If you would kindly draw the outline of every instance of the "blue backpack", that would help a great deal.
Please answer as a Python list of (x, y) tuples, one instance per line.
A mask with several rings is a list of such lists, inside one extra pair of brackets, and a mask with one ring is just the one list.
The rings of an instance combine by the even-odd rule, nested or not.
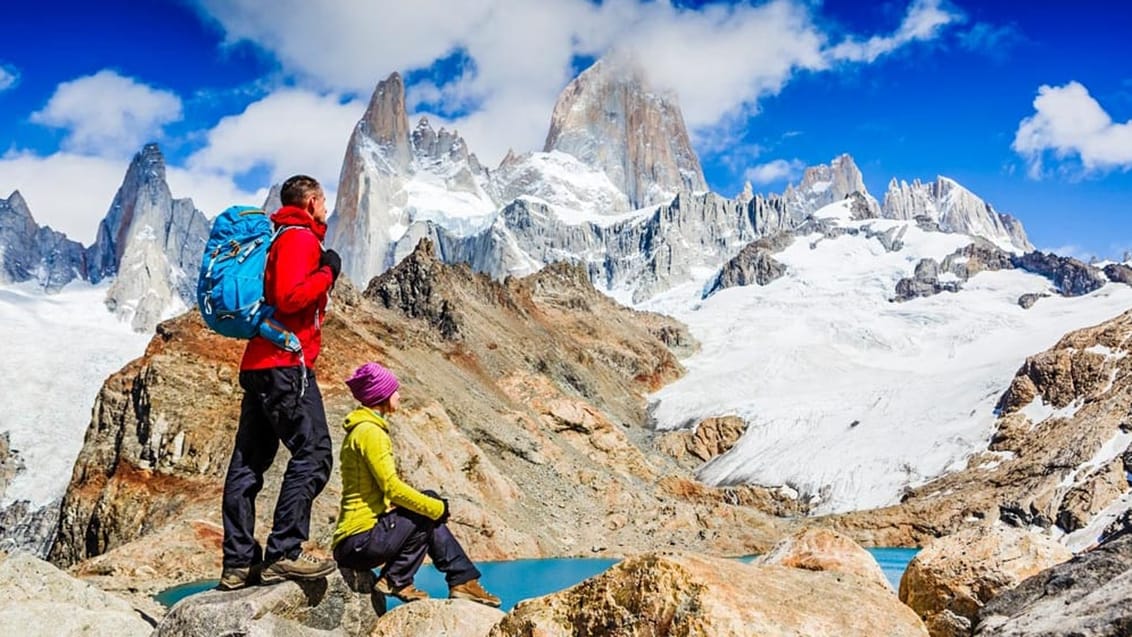
[(197, 289), (197, 302), (204, 321), (211, 329), (224, 336), (245, 339), (260, 335), (281, 348), (291, 352), (301, 352), (301, 344), (296, 335), (272, 318), (274, 308), (266, 304), (264, 298), (264, 272), (269, 248), (276, 237), (295, 226), (285, 226), (275, 231), (269, 218), (262, 209), (249, 206), (232, 206), (220, 213), (213, 222), (202, 260)]

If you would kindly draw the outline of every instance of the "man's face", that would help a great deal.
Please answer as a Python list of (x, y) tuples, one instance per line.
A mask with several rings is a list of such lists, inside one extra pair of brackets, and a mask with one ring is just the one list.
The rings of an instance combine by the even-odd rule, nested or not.
[(320, 223), (326, 224), (327, 212), (325, 195), (321, 188), (314, 194), (308, 200), (306, 208), (313, 218)]

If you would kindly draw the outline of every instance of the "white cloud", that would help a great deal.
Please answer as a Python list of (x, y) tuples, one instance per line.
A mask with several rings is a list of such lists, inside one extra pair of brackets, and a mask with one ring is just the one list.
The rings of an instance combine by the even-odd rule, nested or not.
[(229, 176), (203, 172), (196, 172), (176, 167), (168, 166), (167, 171), (167, 181), (174, 198), (192, 198), (195, 207), (205, 214), (210, 219), (233, 204), (262, 206), (268, 194), (268, 188), (260, 188), (253, 192), (248, 192), (237, 186)]
[(278, 182), (295, 173), (309, 174), (322, 182), (330, 193), (335, 190), (349, 135), (365, 110), (365, 104), (359, 101), (342, 102), (337, 96), (317, 94), (297, 89), (280, 90), (251, 104), (240, 114), (223, 118), (206, 135), (207, 145), (187, 159), (187, 167), (196, 173), (232, 178), (258, 168), (267, 168), (272, 182)]
[(19, 72), (16, 68), (9, 65), (0, 64), (0, 92), (2, 92), (14, 88), (19, 82), (20, 76)]
[(811, 3), (800, 0), (775, 0), (758, 6), (710, 4), (697, 9), (675, 8), (671, 3), (640, 0), (608, 0), (598, 5), (585, 0), (431, 0), (412, 3), (393, 3), (378, 10), (361, 0), (325, 4), (290, 0), (267, 4), (250, 0), (196, 0), (201, 12), (218, 22), (230, 42), (249, 41), (276, 56), (286, 72), (315, 87), (368, 95), (375, 83), (391, 72), (425, 68), (452, 52), (463, 51), (472, 63), (463, 75), (440, 86), (426, 83), (410, 88), (410, 104), (443, 100), (448, 106), (465, 106), (469, 112), (448, 122), (465, 136), (471, 149), (489, 164), (499, 160), (509, 146), (521, 151), (542, 148), (555, 98), (569, 80), (574, 56), (600, 56), (614, 46), (636, 52), (656, 86), (677, 91), (688, 126), (695, 129), (719, 126), (731, 113), (755, 114), (759, 98), (778, 92), (798, 70), (824, 70), (836, 61), (871, 61), (910, 42), (931, 39), (960, 16), (943, 9), (940, 0), (914, 0), (896, 33), (832, 46), (809, 12)]
[(1030, 177), (1040, 178), (1044, 170), (1044, 161), (1049, 154), (1058, 160), (1078, 159), (1085, 173), (1114, 169), (1132, 170), (1132, 120), (1117, 124), (1089, 93), (1086, 87), (1076, 81), (1059, 87), (1042, 85), (1033, 103), (1035, 114), (1021, 120), (1011, 147), (1028, 161)]
[(757, 165), (747, 169), (744, 174), (744, 178), (756, 185), (763, 185), (785, 181), (793, 181), (799, 178), (805, 168), (805, 163), (797, 159), (790, 160), (779, 159)]
[(180, 119), (182, 115), (181, 99), (172, 92), (156, 89), (110, 70), (102, 70), (95, 74), (59, 84), (46, 106), (31, 116), (33, 122), (68, 130), (62, 146), (67, 151), (103, 156), (112, 155), (127, 156), (158, 135), (164, 125)]
[(98, 224), (105, 215), (121, 182), (128, 164), (121, 161), (62, 152), (46, 157), (25, 153), (9, 154), (0, 159), (0, 192), (5, 198), (12, 190), (19, 190), (27, 202), (30, 210), (38, 224), (50, 226), (87, 245), (93, 242)]
[(932, 39), (937, 36), (943, 27), (962, 20), (963, 15), (947, 10), (943, 5), (943, 0), (915, 0), (910, 6), (907, 14), (895, 33), (884, 36), (874, 36), (863, 42), (850, 39), (832, 48), (829, 53), (834, 60), (842, 60), (856, 62), (872, 62), (881, 56), (892, 52), (900, 47), (915, 41), (923, 41)]

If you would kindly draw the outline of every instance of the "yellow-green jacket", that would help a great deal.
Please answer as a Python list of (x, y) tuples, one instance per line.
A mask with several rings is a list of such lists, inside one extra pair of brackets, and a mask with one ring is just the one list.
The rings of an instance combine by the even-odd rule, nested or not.
[(348, 414), (343, 424), (348, 433), (341, 448), (339, 465), (342, 477), (342, 495), (339, 516), (331, 545), (335, 546), (346, 537), (369, 530), (375, 526), (378, 515), (398, 506), (418, 513), (434, 520), (440, 518), (443, 513), (443, 501), (423, 494), (401, 480), (397, 474), (387, 422), (378, 412), (365, 407), (361, 407)]

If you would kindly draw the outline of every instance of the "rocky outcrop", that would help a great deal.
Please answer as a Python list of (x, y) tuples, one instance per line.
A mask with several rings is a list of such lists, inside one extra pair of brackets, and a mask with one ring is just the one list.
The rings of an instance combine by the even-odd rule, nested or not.
[(849, 574), (872, 583), (883, 589), (891, 591), (891, 587), (877, 561), (857, 543), (843, 534), (827, 529), (807, 527), (800, 530), (776, 544), (769, 552), (756, 558), (753, 564), (777, 565), (807, 570)]
[(743, 419), (736, 416), (720, 416), (706, 419), (700, 422), (692, 429), (662, 433), (657, 438), (656, 444), (658, 449), (667, 454), (689, 470), (693, 470), (708, 461), (730, 450), (747, 429), (747, 424)]
[(378, 618), (370, 596), (354, 592), (336, 573), (327, 578), (305, 582), (287, 582), (267, 587), (252, 587), (230, 592), (214, 590), (189, 596), (172, 607), (153, 631), (153, 637), (209, 637), (215, 635), (369, 635)]
[(880, 216), (880, 207), (876, 200), (868, 192), (863, 181), (863, 176), (851, 156), (844, 154), (834, 159), (829, 165), (819, 165), (806, 168), (801, 181), (797, 186), (789, 185), (782, 195), (788, 208), (795, 215), (805, 217), (823, 207), (846, 198), (852, 198), (853, 218), (858, 219), (874, 218)]
[(920, 259), (915, 268), (913, 277), (901, 279), (896, 285), (894, 301), (906, 301), (914, 298), (932, 296), (941, 292), (958, 292), (960, 288), (960, 281), (940, 281), (939, 265), (933, 258)]
[(881, 210), (881, 217), (910, 220), (923, 218), (935, 222), (943, 231), (960, 233), (982, 237), (1003, 246), (1011, 246), (1020, 252), (1034, 250), (1020, 223), (1010, 216), (999, 213), (991, 206), (953, 180), (941, 176), (934, 182), (926, 184), (916, 180), (909, 184), (903, 181), (891, 180)]
[[(379, 360), (399, 373), (404, 401), (392, 432), (402, 474), (412, 485), (440, 489), (452, 503), (453, 529), (475, 559), (623, 553), (675, 543), (705, 551), (739, 555), (766, 549), (783, 524), (749, 506), (727, 501), (721, 492), (709, 497), (666, 489), (659, 484), (665, 477), (691, 478), (668, 459), (642, 449), (648, 437), (644, 396), (682, 373), (678, 361), (654, 334), (680, 335), (682, 328), (675, 321), (622, 308), (591, 286), (583, 268), (561, 264), (524, 278), (498, 283), (463, 266), (445, 266), (425, 247), (372, 283), (364, 295), (340, 279), (326, 327), (317, 371), (330, 423), (337, 423), (353, 403), (340, 379), (365, 360)], [(66, 495), (52, 559), (98, 581), (102, 585), (150, 590), (217, 575), (220, 568), (220, 493), (238, 411), (237, 366), (243, 344), (208, 332), (194, 312), (161, 324), (145, 355), (108, 379), (101, 392)], [(312, 541), (326, 545), (337, 513), (340, 484), (336, 471), (312, 511)], [(265, 478), (257, 529), (266, 529), (285, 463), (276, 462)], [(396, 288), (387, 305), (380, 290)], [(343, 433), (336, 425), (331, 431), (337, 445)]]
[(1102, 272), (1091, 266), (1070, 257), (1063, 257), (1053, 254), (1034, 251), (1014, 259), (1015, 266), (1050, 279), (1060, 294), (1064, 296), (1078, 296), (1090, 293), (1103, 286), (1107, 281)]
[[(974, 451), (966, 465), (919, 486), (908, 489), (899, 505), (826, 518), (822, 521), (867, 545), (883, 546), (914, 545), (967, 528), (982, 528), (999, 520), (1024, 526), (1048, 527), (1063, 522), (1074, 528), (1082, 524), (1104, 524), (1093, 513), (1113, 507), (1128, 487), (1119, 482), (1117, 461), (1127, 470), (1124, 438), (1132, 401), (1132, 311), (1096, 326), (1071, 332), (1050, 349), (1028, 358), (998, 402), (999, 418), (986, 448)], [(1091, 544), (1097, 537), (1085, 527), (1062, 539), (1072, 548)]]
[(106, 305), (140, 332), (150, 331), (163, 318), (194, 305), (197, 274), (209, 230), (209, 222), (189, 199), (173, 199), (166, 181), (165, 160), (157, 144), (149, 144), (136, 154), (107, 214), (100, 224), (96, 241), (87, 251), (91, 282), (113, 277), (114, 281), (107, 292)]
[(380, 618), (370, 633), (370, 637), (407, 637), (411, 636), (458, 637), (486, 637), (494, 626), (505, 616), (500, 610), (464, 600), (433, 600), (429, 599), (401, 605)]
[(54, 530), (58, 516), (58, 501), (37, 508), (28, 500), (9, 498), (7, 492), (9, 484), (16, 475), (26, 470), (26, 466), (18, 453), (10, 448), (9, 432), (1, 432), (0, 437), (0, 497), (9, 502), (0, 508), (0, 551), (5, 552), (26, 551), (40, 557), (45, 556), (53, 540)]
[(693, 149), (675, 96), (650, 86), (641, 65), (627, 56), (616, 54), (598, 61), (568, 84), (559, 97), (554, 109), (544, 148), (545, 153), (556, 150), (571, 154), (586, 164), (604, 172), (615, 186), (627, 196), (631, 207), (638, 208), (670, 200), (675, 193), (707, 191), (707, 187), (699, 161)]
[(50, 564), (25, 553), (17, 553), (5, 558), (1, 556), (0, 571), (0, 635), (87, 635), (93, 637), (141, 637), (150, 635), (152, 627), (148, 617), (117, 596), (101, 591), (66, 574)]
[(923, 619), (932, 637), (966, 637), (970, 635), (979, 610), (991, 599), (1034, 574), (1070, 558), (1072, 554), (1066, 548), (1043, 536), (1009, 527), (996, 527), (988, 529), (971, 529), (930, 542), (911, 561), (901, 580), (899, 598)]
[(1127, 602), (1132, 592), (1132, 537), (1127, 535), (1036, 574), (992, 599), (979, 612), (974, 634), (980, 637), (1050, 637), (1066, 635), (1085, 637), (1115, 637), (1128, 635), (1132, 629), (1132, 609)]
[[(343, 271), (352, 279), (362, 284), (395, 264), (395, 245), (414, 223), (422, 224), (437, 218), (445, 218), (452, 232), (462, 236), (479, 229), (480, 222), (493, 216), (497, 206), (488, 191), (487, 174), (458, 133), (445, 130), (434, 131), (426, 118), (422, 118), (415, 129), (410, 131), (405, 102), (404, 83), (400, 74), (394, 73), (377, 85), (366, 110), (353, 132), (348, 143), (338, 185), (335, 212), (329, 219), (327, 245), (339, 252), (343, 260)], [(471, 225), (464, 228), (461, 220)]]
[(491, 631), (491, 637), (516, 637), (524, 635), (558, 636), (612, 634), (628, 637), (698, 635), (747, 637), (755, 626), (761, 634), (815, 636), (928, 635), (920, 621), (911, 610), (900, 604), (890, 592), (854, 576), (773, 566), (752, 566), (735, 561), (690, 554), (651, 554), (629, 558), (603, 573), (566, 590), (520, 604)]
[(84, 247), (77, 242), (70, 240), (63, 234), (48, 227), (38, 227), (25, 201), (19, 192), (15, 191), (5, 200), (0, 198), (0, 283), (15, 283), (32, 280), (48, 292), (56, 292), (72, 280), (86, 278), (86, 263)]
[(1104, 267), (1103, 272), (1109, 281), (1123, 283), (1127, 285), (1132, 285), (1132, 268), (1124, 264), (1109, 264)]
[(747, 245), (734, 257), (724, 264), (714, 281), (703, 294), (703, 299), (725, 288), (755, 284), (763, 286), (783, 276), (787, 267), (774, 259), (772, 255), (784, 249), (793, 242), (793, 234), (781, 233), (772, 236), (759, 239)]

